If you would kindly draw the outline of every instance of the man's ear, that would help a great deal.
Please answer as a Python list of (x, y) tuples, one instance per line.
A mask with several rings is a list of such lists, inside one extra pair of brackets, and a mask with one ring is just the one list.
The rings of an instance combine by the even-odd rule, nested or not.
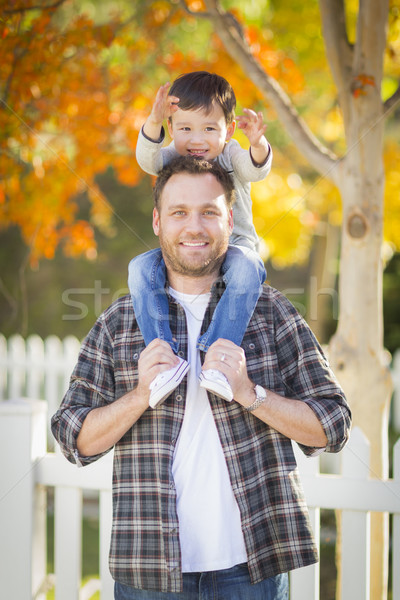
[(153, 211), (153, 220), (152, 224), (153, 226), (153, 230), (156, 236), (160, 235), (159, 234), (159, 228), (160, 230), (159, 223), (160, 219), (159, 218), (159, 212), (157, 208), (154, 208)]
[(229, 222), (230, 233), (232, 233), (234, 224), (233, 217), (233, 209), (230, 209), (229, 211), (228, 224)]
[(224, 141), (228, 142), (230, 140), (234, 133), (236, 126), (236, 122), (234, 119), (232, 122), (227, 128), (226, 140)]

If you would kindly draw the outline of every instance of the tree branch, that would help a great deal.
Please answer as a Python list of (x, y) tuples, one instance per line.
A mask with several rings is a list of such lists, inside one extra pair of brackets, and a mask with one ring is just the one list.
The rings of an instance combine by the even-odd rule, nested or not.
[(196, 12), (190, 9), (187, 5), (185, 0), (179, 0), (179, 4), (184, 11), (185, 12), (189, 15), (197, 18), (198, 17), (208, 19), (212, 16), (208, 13), (204, 11), (196, 11)]
[(22, 7), (6, 8), (4, 9), (4, 13), (9, 14), (14, 14), (28, 11), (33, 10), (48, 10), (53, 9), (58, 7), (66, 1), (64, 0), (59, 0), (54, 3), (50, 5), (35, 5), (27, 7)]
[(400, 102), (400, 82), (399, 85), (397, 89), (392, 96), (387, 99), (384, 103), (384, 109), (385, 115), (392, 111)]
[(319, 0), (323, 33), (325, 44), (327, 57), (338, 91), (339, 103), (343, 112), (345, 122), (347, 122), (347, 116), (349, 112), (348, 100), (352, 79), (353, 49), (348, 40), (345, 15), (344, 4), (344, 0)]
[(222, 41), (229, 54), (241, 67), (246, 74), (260, 90), (276, 111), (281, 122), (297, 147), (317, 171), (335, 183), (337, 183), (339, 174), (335, 168), (338, 163), (337, 156), (321, 144), (298, 114), (293, 104), (278, 82), (267, 74), (252, 54), (247, 42), (240, 34), (233, 22), (232, 15), (223, 11), (218, 0), (204, 0), (215, 31)]
[(0, 99), (5, 106), (7, 104), (13, 78), (16, 70), (17, 64), (28, 52), (27, 48), (22, 49), (14, 48), (13, 51), (13, 58), (10, 71), (6, 81), (2, 95)]

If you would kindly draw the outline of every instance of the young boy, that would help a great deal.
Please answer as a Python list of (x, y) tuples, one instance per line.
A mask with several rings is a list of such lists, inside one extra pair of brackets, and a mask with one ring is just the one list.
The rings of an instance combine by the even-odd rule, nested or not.
[[(224, 338), (240, 345), (266, 276), (264, 266), (257, 252), (258, 239), (252, 220), (250, 182), (264, 179), (271, 170), (272, 150), (264, 135), (266, 127), (260, 114), (245, 108), (244, 115), (236, 118), (238, 125), (249, 139), (250, 149), (245, 151), (232, 137), (235, 129), (235, 114), (236, 100), (232, 87), (223, 77), (202, 71), (182, 75), (170, 86), (168, 82), (158, 90), (152, 110), (139, 135), (135, 156), (142, 169), (155, 176), (174, 156), (191, 154), (211, 161), (215, 160), (232, 175), (235, 187), (236, 199), (233, 209), (234, 226), (229, 249), (221, 271), (226, 288), (216, 308), (209, 328), (198, 340), (197, 348), (206, 352), (214, 340)], [(166, 340), (177, 354), (178, 349), (170, 331), (168, 319), (168, 302), (165, 290), (166, 277), (160, 249), (154, 249), (133, 259), (130, 264), (128, 282), (137, 320), (146, 344), (156, 338)], [(150, 404), (153, 408), (163, 401), (180, 383), (189, 368), (187, 362), (180, 358), (177, 366), (158, 375), (151, 384)], [(207, 370), (200, 373), (200, 385), (230, 402), (233, 398), (229, 383), (223, 374), (214, 370)], [(163, 147), (165, 135), (163, 124), (165, 118), (172, 141), (169, 146)]]

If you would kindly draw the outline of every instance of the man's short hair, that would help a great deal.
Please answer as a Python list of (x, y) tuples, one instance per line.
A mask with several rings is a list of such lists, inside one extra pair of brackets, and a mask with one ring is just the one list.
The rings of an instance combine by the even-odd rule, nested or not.
[(186, 174), (199, 175), (210, 174), (214, 176), (223, 188), (227, 207), (231, 208), (235, 200), (234, 184), (229, 174), (221, 167), (216, 162), (212, 162), (192, 156), (178, 156), (166, 165), (159, 173), (153, 190), (154, 202), (155, 208), (160, 212), (161, 199), (162, 193), (165, 186), (171, 177), (178, 174)]
[(179, 98), (179, 108), (183, 110), (194, 110), (203, 109), (207, 113), (211, 111), (214, 104), (218, 104), (222, 108), (227, 125), (231, 124), (235, 117), (236, 98), (233, 89), (226, 79), (219, 75), (203, 71), (196, 71), (179, 76), (173, 83), (168, 93)]

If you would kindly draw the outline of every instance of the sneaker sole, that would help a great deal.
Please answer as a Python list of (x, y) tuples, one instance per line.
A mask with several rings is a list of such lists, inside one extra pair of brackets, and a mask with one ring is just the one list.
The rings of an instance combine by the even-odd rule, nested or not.
[(230, 403), (233, 399), (233, 394), (227, 389), (222, 387), (217, 384), (206, 379), (200, 375), (200, 387), (201, 387), (217, 395)]

